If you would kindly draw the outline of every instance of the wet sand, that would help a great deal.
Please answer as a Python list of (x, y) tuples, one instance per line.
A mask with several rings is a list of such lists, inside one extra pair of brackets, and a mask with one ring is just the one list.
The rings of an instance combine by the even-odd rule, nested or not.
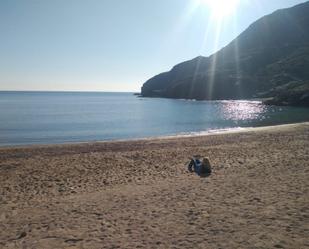
[[(242, 248), (287, 248), (296, 249), (309, 248), (309, 123), (250, 129), (238, 132), (190, 137), (116, 142), (86, 143), (80, 144), (0, 148), (0, 248), (91, 248)], [(194, 174), (187, 173), (185, 165), (190, 155), (201, 154), (209, 157), (213, 166), (213, 174), (207, 178), (201, 178)]]

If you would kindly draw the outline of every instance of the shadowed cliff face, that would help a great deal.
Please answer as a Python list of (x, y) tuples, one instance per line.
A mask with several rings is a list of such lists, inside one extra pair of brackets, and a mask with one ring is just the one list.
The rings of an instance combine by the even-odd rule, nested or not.
[[(270, 15), (263, 17), (254, 23), (227, 46), (216, 53), (209, 57), (198, 57), (189, 61), (184, 62), (175, 66), (171, 71), (160, 74), (148, 80), (142, 87), (142, 96), (149, 97), (160, 97), (194, 99), (202, 100), (223, 99), (236, 99), (258, 97), (276, 97), (278, 93), (277, 88), (292, 82), (306, 86), (297, 89), (306, 89), (309, 81), (309, 2), (287, 9), (279, 10)], [(307, 92), (305, 91), (301, 96)]]

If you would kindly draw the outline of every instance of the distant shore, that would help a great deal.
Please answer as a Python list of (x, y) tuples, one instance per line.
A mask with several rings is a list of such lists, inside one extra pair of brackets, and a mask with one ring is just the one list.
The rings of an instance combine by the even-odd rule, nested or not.
[[(238, 131), (201, 135), (120, 141), (55, 145), (12, 147), (0, 148), (0, 248), (138, 248), (305, 248), (309, 246), (307, 239), (309, 210), (309, 122), (304, 123), (254, 128), (248, 128)], [(187, 158), (195, 154), (209, 156), (213, 167), (213, 174), (207, 178), (201, 178), (186, 171)]]

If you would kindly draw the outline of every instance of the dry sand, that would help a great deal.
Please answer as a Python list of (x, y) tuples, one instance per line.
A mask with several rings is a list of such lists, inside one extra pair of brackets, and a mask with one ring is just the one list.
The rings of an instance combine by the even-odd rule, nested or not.
[[(252, 129), (242, 132), (193, 137), (100, 143), (0, 148), (0, 248), (90, 248), (225, 248), (309, 248), (309, 122), (301, 124)], [(201, 178), (186, 171), (187, 158), (194, 154), (208, 155), (213, 165), (213, 174), (207, 178)]]

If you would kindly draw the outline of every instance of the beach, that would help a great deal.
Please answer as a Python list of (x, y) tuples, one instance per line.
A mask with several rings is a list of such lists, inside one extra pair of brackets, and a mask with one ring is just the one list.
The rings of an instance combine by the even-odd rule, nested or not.
[[(197, 136), (148, 139), (143, 140), (15, 147), (0, 147), (0, 248), (92, 248), (260, 248), (309, 248), (309, 123), (304, 123), (258, 128), (251, 128), (239, 131)], [(188, 172), (186, 166), (189, 157), (196, 154), (209, 156), (213, 169), (212, 174), (206, 178), (202, 178), (193, 173)]]

